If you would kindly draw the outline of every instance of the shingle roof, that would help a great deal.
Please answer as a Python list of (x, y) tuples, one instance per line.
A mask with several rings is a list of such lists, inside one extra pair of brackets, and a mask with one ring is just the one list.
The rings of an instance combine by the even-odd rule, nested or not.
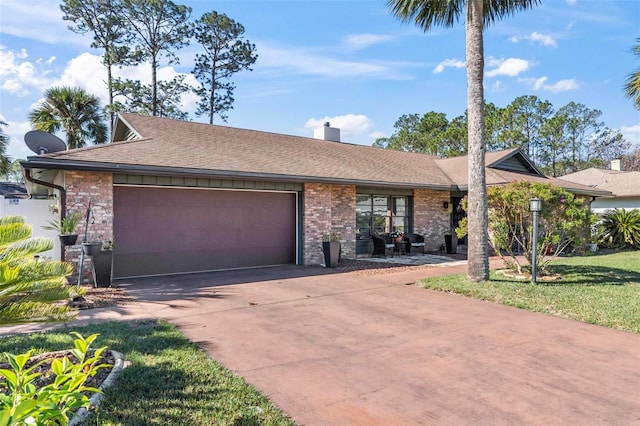
[(287, 178), (302, 178), (310, 182), (318, 179), (404, 186), (451, 187), (453, 182), (435, 164), (436, 157), (351, 144), (228, 127), (131, 114), (120, 114), (120, 119), (140, 135), (142, 139), (133, 140), (50, 154), (42, 156), (51, 160), (78, 162), (109, 163), (124, 169), (128, 166), (138, 166), (207, 171), (216, 171), (220, 174), (243, 174)]
[(640, 196), (640, 172), (634, 171), (622, 171), (608, 170), (593, 168), (587, 169), (560, 177), (561, 180), (573, 182), (592, 187), (598, 189), (612, 192), (617, 196)]
[[(373, 147), (251, 130), (147, 116), (129, 113), (119, 113), (117, 132), (124, 140), (127, 130), (135, 130), (136, 139), (31, 157), (27, 163), (33, 167), (102, 169), (122, 172), (177, 173), (286, 180), (338, 182), (367, 185), (453, 189), (467, 186), (467, 156), (443, 159), (432, 156)], [(577, 184), (554, 180), (532, 174), (525, 174), (487, 168), (487, 184), (494, 185), (522, 179), (546, 181), (584, 192), (592, 189)], [(515, 149), (486, 153), (486, 164), (493, 164), (513, 155)]]
[[(525, 180), (533, 182), (545, 183), (549, 183), (577, 193), (597, 195), (606, 195), (602, 192), (581, 184), (562, 180), (535, 173), (522, 173), (502, 169), (499, 164), (501, 160), (508, 158), (520, 152), (518, 148), (513, 148), (495, 152), (487, 152), (485, 156), (485, 165), (494, 165), (495, 167), (486, 167), (486, 181), (488, 186), (500, 185), (519, 180)], [(466, 189), (468, 182), (467, 156), (435, 160), (438, 165), (452, 180), (457, 185), (462, 188)]]

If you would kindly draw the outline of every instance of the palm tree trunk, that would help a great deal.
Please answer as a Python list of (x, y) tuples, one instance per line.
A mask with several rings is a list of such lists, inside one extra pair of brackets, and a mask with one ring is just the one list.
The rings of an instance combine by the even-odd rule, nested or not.
[(473, 282), (478, 282), (488, 279), (489, 275), (488, 248), (488, 222), (485, 168), (484, 117), (484, 101), (483, 78), (484, 59), (483, 44), (483, 0), (467, 0), (466, 5), (466, 61), (468, 88), (467, 94), (468, 98), (468, 272), (468, 276)]

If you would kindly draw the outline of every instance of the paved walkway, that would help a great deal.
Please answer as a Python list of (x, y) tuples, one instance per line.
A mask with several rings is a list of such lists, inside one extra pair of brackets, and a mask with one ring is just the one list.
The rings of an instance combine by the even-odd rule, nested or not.
[(158, 317), (169, 319), (212, 356), (264, 392), (299, 424), (311, 425), (522, 424), (640, 424), (640, 336), (454, 295), (424, 290), (412, 285), (418, 277), (465, 271), (462, 265), (371, 276), (352, 273), (326, 275), (322, 269), (293, 267), (145, 279), (122, 284), (139, 302), (108, 311), (98, 310), (83, 315), (80, 321)]

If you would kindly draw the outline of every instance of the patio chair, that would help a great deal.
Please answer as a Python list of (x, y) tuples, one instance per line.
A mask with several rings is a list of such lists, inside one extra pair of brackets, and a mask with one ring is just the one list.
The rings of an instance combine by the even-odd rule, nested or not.
[(408, 253), (413, 254), (420, 252), (424, 254), (425, 246), (424, 238), (422, 235), (411, 233), (407, 233), (404, 240), (408, 242), (407, 246), (408, 250), (407, 249)]
[(391, 237), (382, 235), (372, 235), (374, 245), (373, 256), (378, 256), (382, 255), (386, 258), (389, 254), (393, 258), (395, 246)]

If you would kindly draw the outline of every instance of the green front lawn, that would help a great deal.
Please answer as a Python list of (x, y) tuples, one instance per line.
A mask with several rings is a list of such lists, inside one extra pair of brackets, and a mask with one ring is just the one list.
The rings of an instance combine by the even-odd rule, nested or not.
[(585, 322), (636, 333), (640, 333), (640, 251), (627, 251), (611, 254), (559, 258), (550, 266), (550, 272), (561, 276), (560, 280), (547, 282), (539, 280), (537, 285), (505, 276), (492, 271), (489, 281), (479, 284), (473, 283), (462, 275), (439, 277), (422, 280), (420, 284), (426, 288), (460, 294), (479, 299), (486, 300), (542, 313), (561, 316)]
[(21, 353), (35, 347), (38, 353), (72, 348), (74, 339), (67, 333), (75, 330), (86, 336), (96, 332), (101, 334), (93, 345), (97, 347), (105, 346), (123, 353), (132, 365), (123, 370), (113, 386), (106, 390), (105, 398), (96, 412), (85, 424), (114, 425), (290, 425), (294, 423), (254, 388), (208, 357), (202, 350), (192, 343), (173, 326), (165, 322), (146, 321), (129, 323), (114, 322), (23, 336), (15, 336), (0, 339), (0, 352)]

